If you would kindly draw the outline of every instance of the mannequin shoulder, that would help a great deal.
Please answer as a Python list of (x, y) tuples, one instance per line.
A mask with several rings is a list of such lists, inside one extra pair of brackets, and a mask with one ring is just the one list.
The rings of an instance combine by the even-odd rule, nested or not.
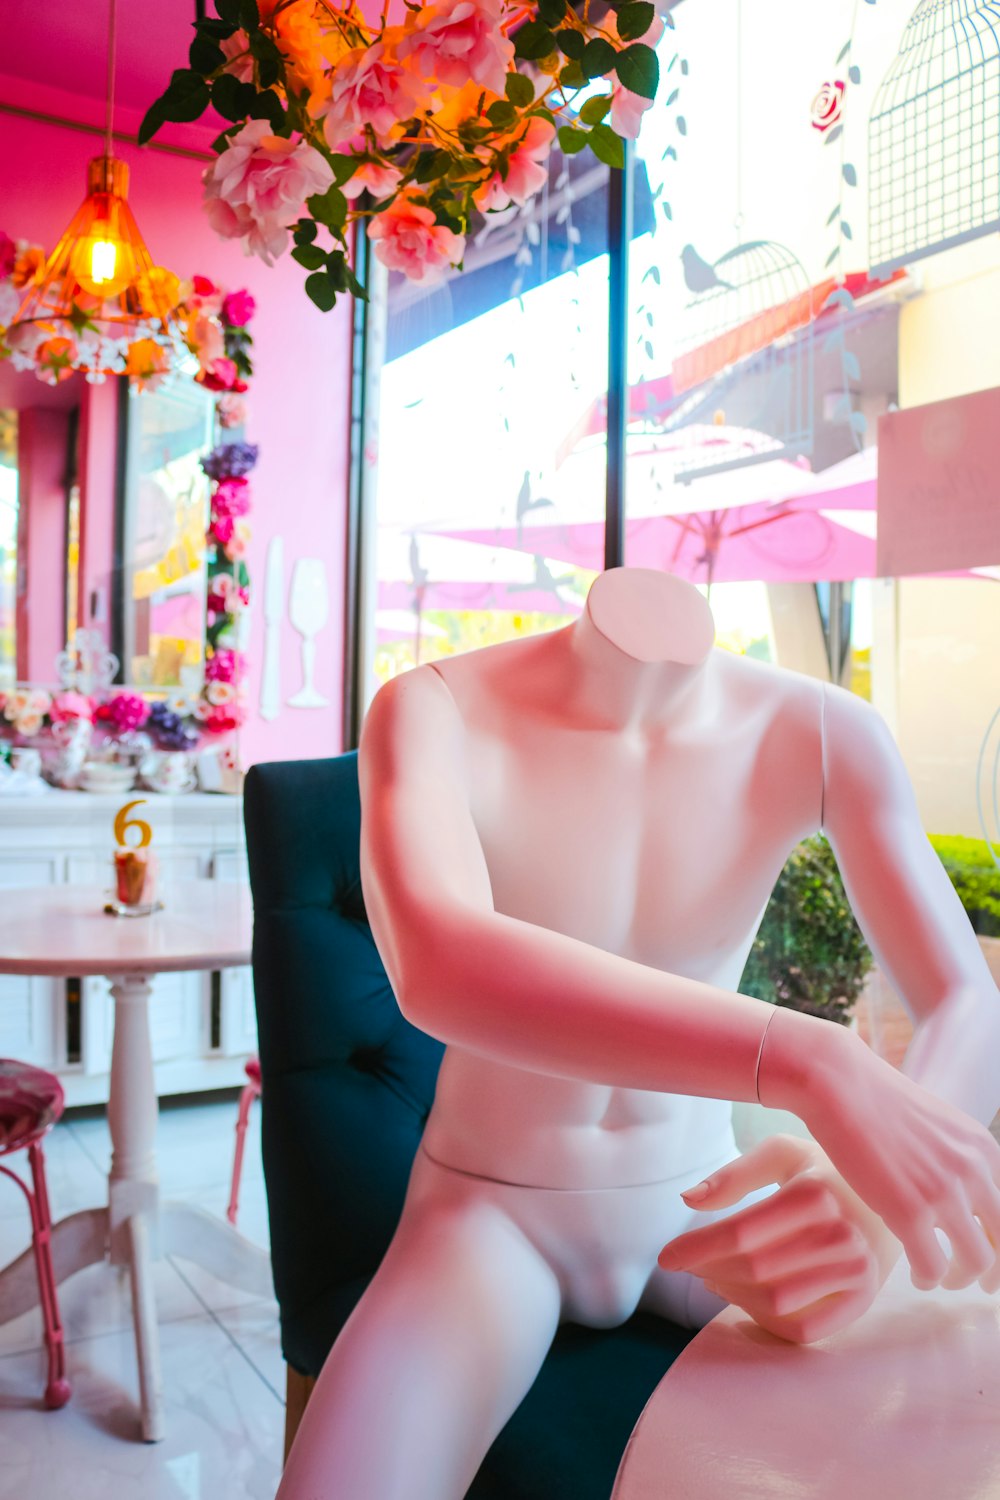
[(748, 713), (754, 715), (762, 714), (790, 728), (799, 723), (803, 729), (819, 730), (822, 721), (825, 684), (809, 676), (751, 658), (718, 649), (715, 654), (717, 674), (725, 692)]
[(391, 773), (407, 763), (434, 753), (446, 762), (451, 754), (460, 752), (463, 739), (463, 724), (456, 703), (442, 675), (430, 665), (423, 665), (401, 674), (382, 686), (371, 703), (364, 722), (359, 747), (361, 768), (376, 767), (380, 773)]

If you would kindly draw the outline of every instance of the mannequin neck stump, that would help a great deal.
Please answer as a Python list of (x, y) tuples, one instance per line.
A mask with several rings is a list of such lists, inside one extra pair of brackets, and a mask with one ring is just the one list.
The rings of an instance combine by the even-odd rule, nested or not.
[(683, 666), (697, 666), (705, 660), (714, 642), (715, 625), (707, 602), (694, 586), (674, 576), (648, 569), (620, 568), (606, 571), (595, 580), (588, 597), (586, 609), (590, 625), (613, 646), (639, 663), (673, 663)]

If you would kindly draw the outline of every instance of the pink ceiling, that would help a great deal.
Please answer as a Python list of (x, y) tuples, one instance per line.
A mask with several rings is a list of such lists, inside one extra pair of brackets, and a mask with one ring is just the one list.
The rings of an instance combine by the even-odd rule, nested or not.
[[(105, 96), (109, 0), (3, 0), (3, 45), (0, 72), (33, 83), (100, 100)], [(195, 8), (194, 0), (117, 0), (118, 32), (116, 97), (122, 105), (142, 112), (161, 91), (174, 67), (185, 66)]]

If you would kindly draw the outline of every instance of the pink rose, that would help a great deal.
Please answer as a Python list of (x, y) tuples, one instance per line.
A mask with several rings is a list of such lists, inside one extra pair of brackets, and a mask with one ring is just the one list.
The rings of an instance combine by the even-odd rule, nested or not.
[(556, 132), (553, 123), (538, 117), (532, 117), (529, 121), (523, 140), (511, 154), (505, 179), (497, 170), (473, 195), (477, 207), (484, 212), (508, 207), (512, 203), (522, 206), (545, 185), (548, 177), (547, 168), (544, 164), (551, 151)]
[(0, 230), (0, 280), (5, 280), (12, 275), (17, 257), (16, 243), (4, 232)]
[(245, 558), (247, 554), (251, 535), (250, 528), (243, 522), (237, 521), (234, 526), (233, 535), (230, 541), (225, 544), (224, 553), (230, 561), (235, 562)]
[(215, 615), (228, 614), (237, 614), (249, 604), (249, 591), (244, 587), (240, 587), (232, 576), (227, 574), (217, 574), (209, 581), (207, 603), (207, 610)]
[(304, 140), (293, 141), (272, 135), (268, 121), (251, 120), (233, 137), (229, 146), (204, 173), (205, 208), (211, 225), (222, 237), (243, 239), (247, 253), (255, 253), (270, 266), (288, 245), (288, 226), (306, 213), (306, 198), (326, 191), (333, 183), (332, 170), (320, 154)]
[(358, 197), (366, 190), (377, 200), (387, 197), (395, 191), (402, 178), (402, 173), (394, 167), (375, 162), (364, 161), (358, 166), (350, 179), (342, 185), (342, 192), (350, 201)]
[(241, 82), (253, 82), (253, 58), (249, 51), (249, 37), (243, 29), (237, 31), (227, 38), (220, 40), (219, 45), (226, 59), (223, 71), (232, 74)]
[(243, 654), (227, 648), (221, 648), (216, 650), (206, 664), (205, 675), (207, 681), (232, 683), (245, 676), (247, 668), (247, 659)]
[(222, 429), (230, 429), (244, 424), (246, 419), (246, 404), (242, 397), (232, 392), (221, 394), (216, 404), (216, 412)]
[(149, 716), (150, 706), (141, 694), (124, 691), (116, 694), (97, 709), (97, 720), (108, 724), (114, 734), (131, 733), (142, 728)]
[(449, 266), (455, 265), (461, 260), (465, 246), (464, 237), (435, 222), (434, 213), (428, 208), (405, 197), (399, 198), (370, 220), (368, 231), (369, 237), (376, 242), (375, 252), (380, 261), (390, 269), (400, 271), (410, 279), (429, 283), (441, 277)]
[(86, 695), (73, 690), (68, 690), (58, 694), (53, 698), (49, 712), (54, 724), (78, 720), (94, 721), (97, 707), (95, 701)]
[(350, 140), (366, 126), (370, 125), (378, 139), (388, 141), (398, 124), (412, 117), (429, 102), (431, 95), (428, 79), (419, 76), (419, 69), (407, 65), (393, 56), (384, 40), (367, 49), (358, 48), (347, 54), (338, 64), (332, 76), (331, 97), (325, 112), (324, 131), (328, 144), (334, 148)]
[(634, 140), (638, 138), (644, 114), (652, 107), (654, 101), (635, 94), (620, 86), (616, 86), (612, 92), (612, 103), (609, 121), (612, 130), (624, 139)]
[(256, 309), (255, 298), (245, 289), (240, 289), (228, 294), (223, 301), (221, 313), (223, 322), (230, 327), (244, 327), (254, 316)]
[(208, 535), (223, 547), (231, 542), (235, 529), (235, 519), (228, 515), (216, 515), (212, 517)]
[(214, 515), (219, 516), (239, 517), (247, 514), (250, 509), (250, 490), (249, 481), (243, 477), (227, 477), (219, 482), (211, 498), (211, 508)]
[(188, 324), (186, 338), (189, 348), (196, 354), (203, 369), (208, 368), (215, 359), (224, 356), (225, 349), (223, 333), (218, 324), (213, 318), (201, 313)]
[(238, 373), (235, 362), (224, 356), (212, 360), (208, 366), (202, 368), (197, 378), (199, 382), (207, 389), (213, 391), (228, 391), (234, 388), (238, 378)]
[(444, 0), (443, 4), (427, 6), (419, 12), (396, 49), (400, 59), (412, 59), (418, 74), (447, 87), (460, 88), (471, 80), (503, 97), (505, 78), (514, 57), (514, 44), (500, 31), (505, 8), (502, 0)]

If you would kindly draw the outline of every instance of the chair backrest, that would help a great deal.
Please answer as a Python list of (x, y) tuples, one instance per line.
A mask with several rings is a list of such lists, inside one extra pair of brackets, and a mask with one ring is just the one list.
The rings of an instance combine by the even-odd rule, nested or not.
[(400, 1014), (366, 920), (359, 871), (360, 810), (356, 752), (331, 759), (257, 765), (247, 774), (244, 807), (254, 913), (253, 969), (262, 1075), (262, 1129), (273, 1268), (286, 1359), (305, 1374), (317, 1373), (330, 1344), (380, 1262), (397, 1223), (412, 1162), (432, 1100), (443, 1046), (411, 1026)]

